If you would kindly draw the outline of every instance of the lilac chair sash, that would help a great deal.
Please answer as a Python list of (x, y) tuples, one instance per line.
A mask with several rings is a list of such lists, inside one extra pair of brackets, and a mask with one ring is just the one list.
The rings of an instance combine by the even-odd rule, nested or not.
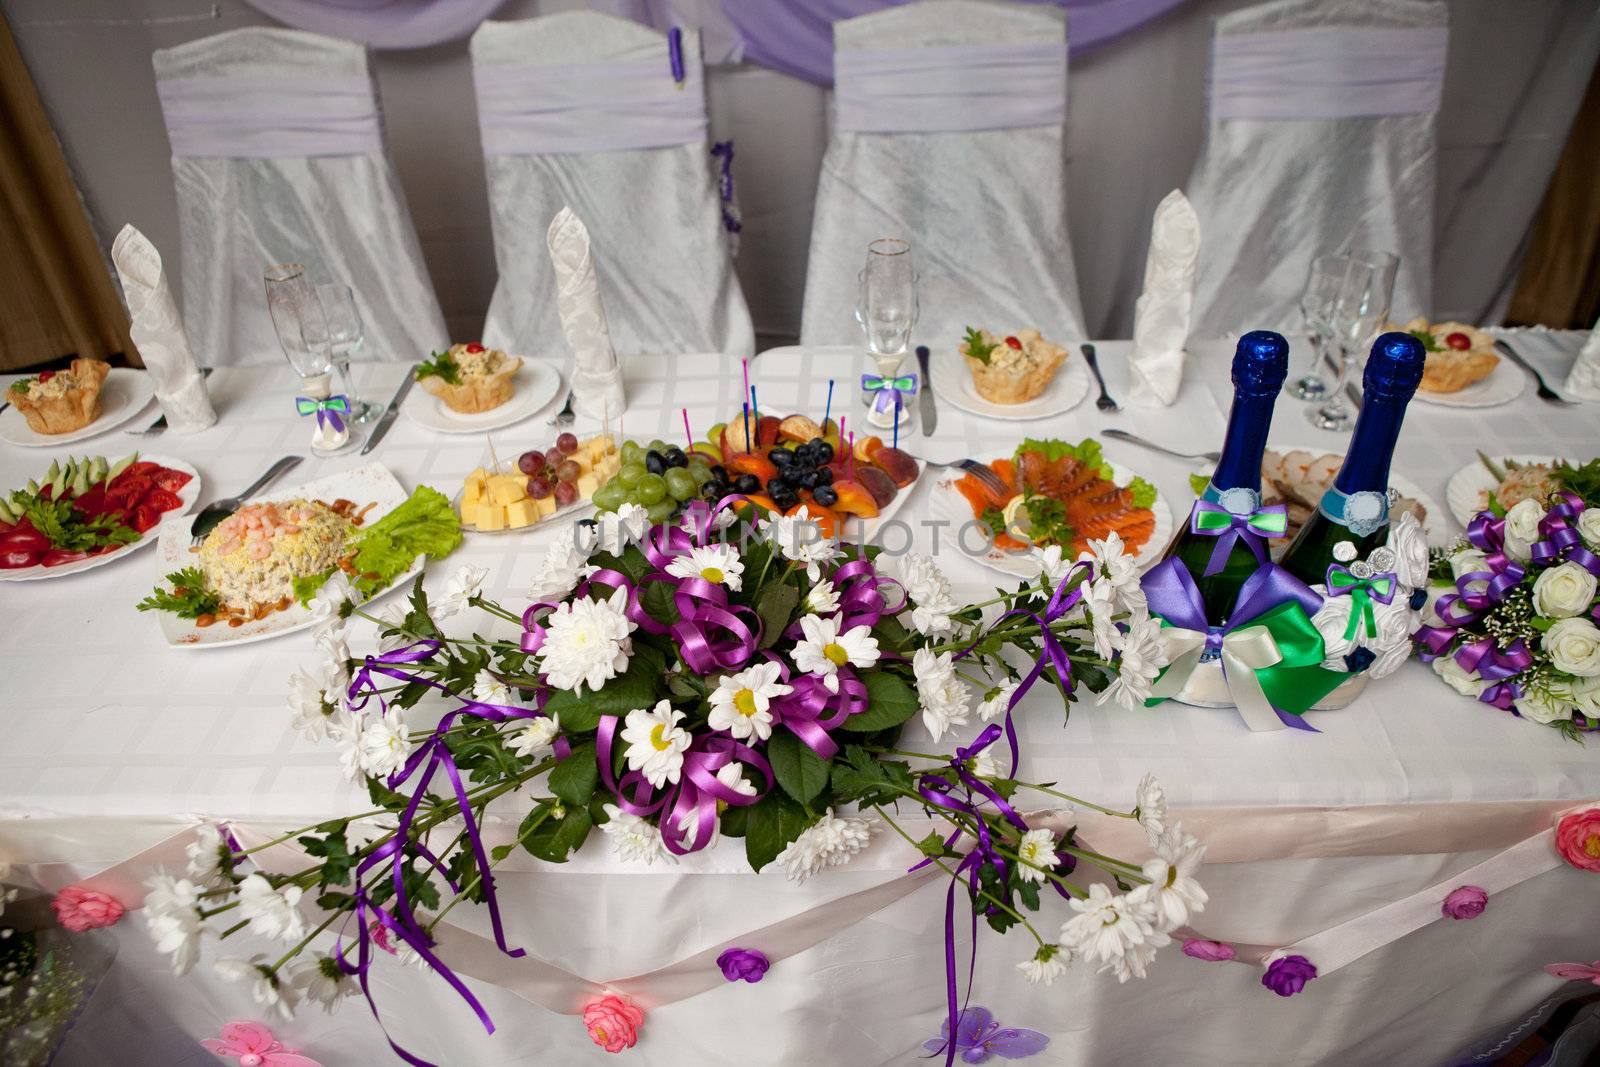
[(938, 46), (877, 50), (841, 50), (835, 54), (835, 125), (838, 130), (857, 132), (940, 132), (1060, 125), (1065, 118), (1067, 51), (1065, 42), (1047, 43)]
[(1216, 36), (1213, 53), (1211, 112), (1216, 119), (1330, 119), (1430, 113), (1438, 111), (1449, 31), (1443, 25), (1430, 27), (1392, 28), (1323, 27)]
[(612, 61), (603, 63), (516, 67), (474, 67), (483, 153), (487, 156), (503, 156), (593, 152), (668, 147), (704, 141), (708, 127), (699, 68), (690, 69), (683, 84), (675, 83), (665, 51), (658, 58)]
[(158, 81), (158, 93), (174, 156), (258, 158), (351, 155), (382, 151), (381, 122), (369, 79), (361, 76), (298, 75), (294, 79), (256, 76), (209, 76)]

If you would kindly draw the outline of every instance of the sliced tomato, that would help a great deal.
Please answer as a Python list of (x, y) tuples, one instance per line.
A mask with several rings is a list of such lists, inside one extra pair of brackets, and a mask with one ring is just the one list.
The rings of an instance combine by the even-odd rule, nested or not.
[(158, 486), (154, 486), (146, 493), (139, 504), (143, 506), (153, 507), (158, 512), (170, 511), (182, 507), (182, 501), (176, 494)]
[(57, 566), (89, 558), (90, 553), (83, 551), (70, 551), (62, 549), (50, 549), (42, 554), (40, 562), (47, 567)]
[(160, 511), (143, 503), (134, 507), (126, 520), (131, 527), (141, 534), (155, 527), (160, 519)]
[(151, 476), (157, 472), (165, 469), (160, 464), (150, 461), (146, 461), (140, 460), (130, 465), (124, 473), (126, 474), (130, 473), (140, 475)]
[(30, 567), (36, 565), (40, 558), (40, 553), (22, 550), (9, 550), (0, 545), (0, 568), (7, 569), (16, 569)]
[(158, 487), (172, 493), (176, 493), (191, 480), (192, 476), (187, 473), (169, 468), (162, 467), (151, 476)]
[(88, 517), (92, 518), (100, 514), (105, 510), (107, 502), (106, 491), (103, 485), (96, 485), (73, 499), (73, 505), (78, 511)]

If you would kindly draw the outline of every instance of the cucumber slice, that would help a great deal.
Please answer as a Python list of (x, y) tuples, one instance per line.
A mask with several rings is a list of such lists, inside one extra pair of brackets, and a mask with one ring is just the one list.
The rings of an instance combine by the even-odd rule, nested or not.
[(109, 468), (109, 464), (105, 456), (95, 456), (91, 462), (90, 471), (90, 482), (92, 486), (105, 481)]
[(135, 452), (120, 459), (110, 466), (106, 476), (107, 481), (114, 479), (130, 467), (133, 463), (137, 461), (139, 453)]

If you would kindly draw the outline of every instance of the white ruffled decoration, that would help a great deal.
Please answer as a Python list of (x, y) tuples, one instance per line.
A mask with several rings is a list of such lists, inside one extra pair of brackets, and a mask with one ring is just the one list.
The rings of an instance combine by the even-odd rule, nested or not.
[(570, 209), (565, 206), (551, 222), (546, 236), (556, 279), (558, 307), (563, 330), (574, 357), (571, 379), (574, 412), (580, 415), (603, 421), (624, 411), (625, 401), (621, 369), (613, 347), (592, 256), (588, 228)]
[(1195, 271), (1200, 249), (1200, 229), (1197, 215), (1182, 190), (1174, 190), (1161, 200), (1154, 213), (1143, 290), (1135, 305), (1134, 343), (1130, 359), (1130, 403), (1146, 406), (1170, 406), (1175, 400), (1181, 383), (1194, 296)]
[(1600, 322), (1597, 322), (1579, 353), (1562, 387), (1562, 392), (1571, 399), (1600, 400)]
[(122, 285), (131, 320), (130, 335), (141, 356), (170, 429), (184, 433), (201, 431), (214, 424), (217, 418), (209, 398), (205, 382), (197, 364), (160, 255), (148, 239), (132, 225), (125, 225), (112, 244), (112, 258)]

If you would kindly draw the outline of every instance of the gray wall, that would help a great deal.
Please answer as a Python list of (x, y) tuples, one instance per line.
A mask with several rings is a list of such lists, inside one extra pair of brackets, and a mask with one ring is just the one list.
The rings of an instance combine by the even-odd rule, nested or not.
[[(1438, 317), (1491, 318), (1502, 311), (1522, 242), (1600, 47), (1600, 7), (1591, 0), (1449, 0), (1453, 32), (1441, 129), (1435, 308)], [(1070, 221), (1088, 321), (1097, 337), (1129, 334), (1151, 211), (1162, 195), (1185, 182), (1204, 134), (1206, 60), (1210, 20), (1240, 0), (1193, 0), (1166, 18), (1073, 63), (1069, 92)], [(149, 62), (152, 50), (269, 19), (237, 0), (0, 0), (61, 139), (103, 242), (132, 221), (175, 262), (178, 239), (166, 141)], [(495, 275), (465, 41), (427, 49), (374, 54), (392, 150), (452, 334), (465, 340), (478, 334)], [(736, 177), (746, 223), (738, 267), (759, 331), (776, 337), (797, 332), (815, 178), (826, 135), (826, 94), (816, 87), (761, 69), (729, 68), (713, 71), (709, 81), (714, 136), (737, 141)], [(508, 0), (497, 16), (508, 20), (584, 5), (578, 0)]]

